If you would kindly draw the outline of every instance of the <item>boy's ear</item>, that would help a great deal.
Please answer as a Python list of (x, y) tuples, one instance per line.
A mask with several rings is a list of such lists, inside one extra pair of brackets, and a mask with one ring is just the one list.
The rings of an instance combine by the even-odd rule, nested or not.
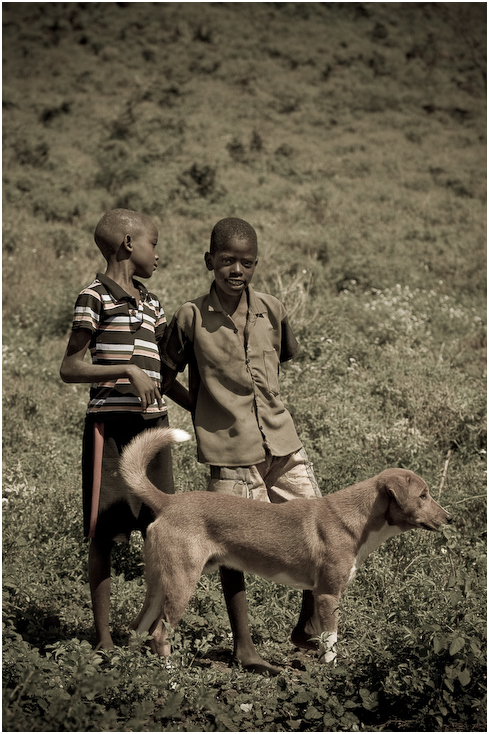
[(123, 244), (128, 250), (132, 250), (132, 240), (131, 235), (127, 234), (124, 237)]
[(212, 256), (210, 252), (206, 252), (204, 258), (206, 266), (209, 271), (213, 271), (214, 269), (213, 263)]

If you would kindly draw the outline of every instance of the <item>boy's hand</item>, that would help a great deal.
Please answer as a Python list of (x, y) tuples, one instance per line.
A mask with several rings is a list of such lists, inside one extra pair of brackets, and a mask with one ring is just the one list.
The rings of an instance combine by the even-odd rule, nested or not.
[(141, 404), (142, 412), (146, 412), (147, 408), (156, 401), (160, 409), (163, 405), (162, 398), (158, 388), (151, 378), (139, 367), (130, 363), (127, 367), (127, 375), (133, 387), (135, 392), (141, 400)]
[(94, 365), (83, 361), (91, 340), (91, 332), (86, 329), (80, 329), (72, 332), (60, 370), (63, 381), (70, 383), (76, 382), (91, 383), (107, 380), (116, 380), (123, 377), (129, 379), (134, 389), (135, 394), (140, 398), (142, 412), (146, 412), (147, 408), (156, 401), (160, 409), (164, 405), (159, 389), (153, 381), (141, 368), (134, 364), (120, 365), (114, 366)]

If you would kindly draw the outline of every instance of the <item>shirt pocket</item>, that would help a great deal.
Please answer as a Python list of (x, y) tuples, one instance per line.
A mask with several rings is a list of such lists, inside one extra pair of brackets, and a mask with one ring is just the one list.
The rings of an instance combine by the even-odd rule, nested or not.
[(275, 350), (268, 350), (263, 352), (265, 371), (267, 380), (268, 390), (271, 395), (276, 396), (279, 394), (278, 372), (279, 370), (279, 361)]

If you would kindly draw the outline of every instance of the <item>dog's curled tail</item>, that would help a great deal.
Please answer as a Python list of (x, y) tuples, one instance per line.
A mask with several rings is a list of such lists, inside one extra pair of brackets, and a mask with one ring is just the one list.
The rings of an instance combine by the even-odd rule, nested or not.
[(134, 491), (137, 496), (156, 513), (161, 508), (161, 504), (165, 497), (164, 493), (159, 491), (147, 476), (147, 467), (156, 454), (162, 449), (180, 442), (186, 441), (191, 438), (189, 434), (181, 429), (161, 428), (147, 429), (137, 436), (124, 448), (120, 462), (120, 472), (126, 482)]

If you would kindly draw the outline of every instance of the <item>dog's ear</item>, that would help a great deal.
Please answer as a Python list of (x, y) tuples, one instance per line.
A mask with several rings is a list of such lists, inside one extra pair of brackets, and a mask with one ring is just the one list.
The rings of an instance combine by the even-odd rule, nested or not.
[(395, 500), (399, 507), (404, 508), (409, 497), (411, 474), (398, 472), (395, 470), (387, 470), (380, 475), (384, 489), (389, 497)]

